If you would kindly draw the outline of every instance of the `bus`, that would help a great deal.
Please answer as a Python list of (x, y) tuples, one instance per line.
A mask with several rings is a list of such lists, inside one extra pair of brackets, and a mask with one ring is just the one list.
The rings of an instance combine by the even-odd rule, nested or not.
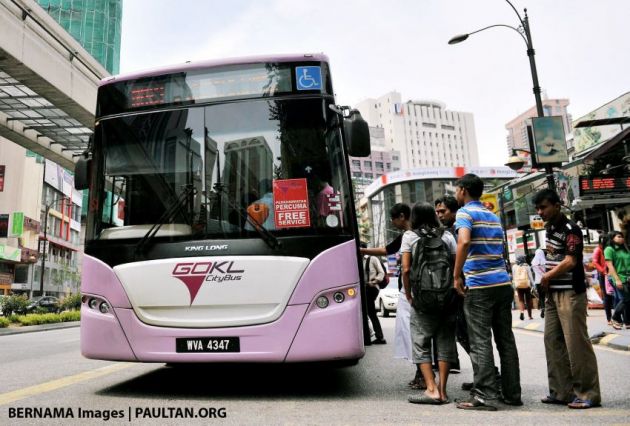
[(370, 151), (368, 126), (357, 111), (335, 104), (328, 57), (322, 54), (257, 57), (193, 63), (107, 78), (99, 84), (94, 136), (76, 167), (76, 189), (89, 189), (84, 261), (82, 265), (81, 350), (86, 358), (125, 361), (179, 363), (200, 362), (264, 362), (279, 363), (335, 361), (354, 365), (364, 354), (364, 303), (356, 217), (349, 171), (349, 156), (368, 156)]

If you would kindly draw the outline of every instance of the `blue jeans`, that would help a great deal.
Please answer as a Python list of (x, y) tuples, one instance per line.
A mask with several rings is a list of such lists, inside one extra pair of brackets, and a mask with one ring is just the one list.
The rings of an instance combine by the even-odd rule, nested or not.
[(495, 399), (500, 396), (497, 384), (493, 350), (491, 339), (493, 335), (500, 358), (502, 396), (507, 400), (520, 402), (521, 398), (519, 359), (512, 328), (511, 304), (513, 300), (513, 288), (507, 285), (482, 289), (469, 289), (466, 293), (464, 301), (464, 310), (468, 326), (468, 331), (470, 343), (470, 355), (473, 367), (474, 386), (472, 393), (487, 399)]

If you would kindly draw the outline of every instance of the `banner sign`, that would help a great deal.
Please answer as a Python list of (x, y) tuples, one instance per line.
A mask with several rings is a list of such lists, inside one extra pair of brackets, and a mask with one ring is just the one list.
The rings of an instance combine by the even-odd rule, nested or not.
[(13, 212), (11, 216), (9, 228), (9, 237), (21, 237), (23, 233), (24, 227), (24, 212)]
[(307, 182), (304, 178), (301, 179), (273, 180), (273, 196), (275, 224), (276, 228), (310, 227), (309, 203), (308, 199)]
[(21, 249), (9, 246), (4, 244), (0, 244), (0, 259), (10, 260), (12, 261), (19, 262), (21, 259)]
[(497, 195), (496, 194), (492, 194), (484, 193), (480, 198), (480, 202), (491, 212), (496, 214), (498, 211), (499, 206), (498, 205)]
[(3, 192), (4, 188), (4, 183), (6, 167), (5, 165), (0, 165), (0, 192)]
[(547, 117), (536, 117), (532, 119), (533, 134), (535, 146), (535, 151), (536, 163), (539, 165), (556, 164), (560, 164), (569, 160), (567, 150), (566, 139), (562, 116), (551, 116)]

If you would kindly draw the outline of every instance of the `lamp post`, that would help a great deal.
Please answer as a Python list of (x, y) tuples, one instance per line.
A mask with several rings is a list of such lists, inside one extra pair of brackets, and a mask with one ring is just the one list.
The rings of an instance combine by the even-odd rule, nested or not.
[[(55, 198), (50, 202), (46, 206), (44, 217), (43, 232), (43, 239), (40, 240), (42, 245), (41, 252), (41, 260), (40, 283), (40, 287), (38, 292), (38, 296), (42, 296), (44, 291), (44, 278), (46, 257), (47, 247), (47, 225), (49, 212), (53, 205), (60, 201), (66, 200), (66, 197), (62, 197), (60, 198)], [(63, 218), (63, 212), (62, 215)]]
[[(544, 117), (544, 113), (541, 96), (541, 89), (539, 84), (537, 70), (535, 60), (535, 52), (532, 41), (528, 17), (526, 8), (524, 11), (524, 17), (522, 17), (510, 1), (505, 0), (515, 12), (519, 20), (520, 24), (518, 28), (503, 24), (492, 25), (472, 32), (467, 34), (463, 34), (455, 36), (449, 40), (448, 44), (456, 44), (464, 41), (471, 35), (495, 27), (505, 27), (516, 31), (524, 41), (527, 47), (527, 54), (529, 59), (530, 67), (533, 83), (533, 92), (535, 97), (537, 113), (538, 117)], [(545, 171), (548, 187), (555, 191), (556, 187), (553, 175), (553, 168), (549, 165), (545, 165)]]

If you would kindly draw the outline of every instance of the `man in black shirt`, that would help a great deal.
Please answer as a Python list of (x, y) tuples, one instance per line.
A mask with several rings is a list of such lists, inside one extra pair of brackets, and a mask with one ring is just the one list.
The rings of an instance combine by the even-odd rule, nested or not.
[(399, 203), (393, 206), (390, 210), (390, 216), (392, 225), (397, 229), (401, 231), (400, 235), (390, 242), (385, 247), (361, 248), (360, 251), (361, 255), (383, 256), (395, 254), (399, 252), (401, 245), (404, 232), (411, 229), (410, 221), (411, 209), (407, 204)]
[(541, 280), (542, 289), (548, 294), (545, 309), (545, 321), (544, 340), (547, 362), (549, 389), (549, 395), (542, 399), (542, 403), (567, 404), (569, 408), (589, 408), (601, 405), (601, 399), (596, 358), (587, 332), (586, 317), (587, 303), (583, 262), (583, 240), (581, 229), (561, 212), (560, 198), (554, 190), (545, 189), (538, 192), (533, 199), (537, 212), (546, 222), (546, 271)]

